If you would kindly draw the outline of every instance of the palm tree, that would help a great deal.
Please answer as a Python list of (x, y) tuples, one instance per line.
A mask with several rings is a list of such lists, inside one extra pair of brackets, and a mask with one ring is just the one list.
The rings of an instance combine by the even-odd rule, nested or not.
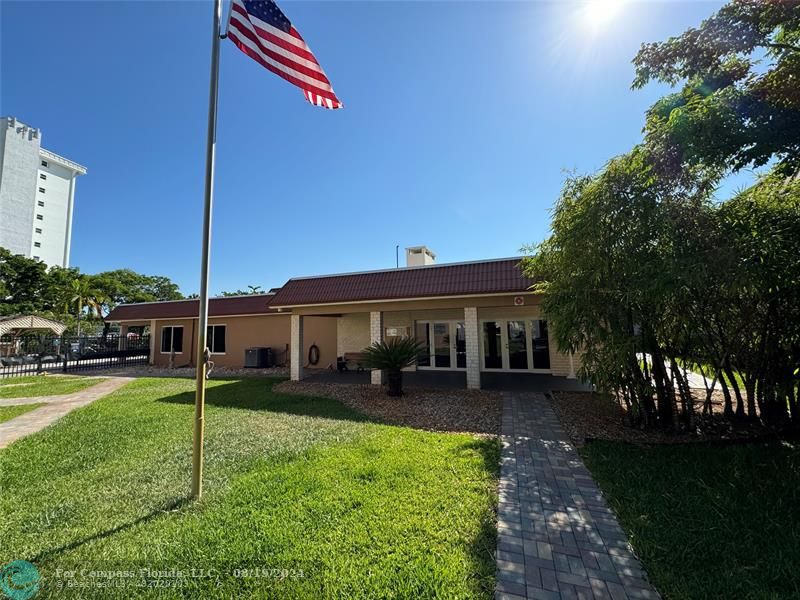
[(418, 356), (423, 350), (423, 346), (413, 338), (407, 337), (394, 337), (386, 341), (376, 342), (363, 350), (366, 367), (384, 370), (387, 374), (387, 396), (402, 396), (402, 369), (415, 364)]
[(80, 337), (81, 333), (81, 315), (86, 307), (90, 316), (95, 315), (102, 319), (102, 309), (107, 300), (106, 296), (99, 290), (95, 289), (88, 277), (82, 276), (72, 280), (68, 286), (66, 295), (67, 299), (67, 306), (76, 306), (77, 326), (77, 336)]

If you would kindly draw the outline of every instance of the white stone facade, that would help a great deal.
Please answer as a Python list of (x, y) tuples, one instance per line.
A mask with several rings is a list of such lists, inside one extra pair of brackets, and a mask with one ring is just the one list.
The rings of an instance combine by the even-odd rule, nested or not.
[[(370, 344), (381, 341), (383, 337), (383, 313), (379, 311), (374, 311), (370, 313)], [(383, 383), (383, 371), (374, 368), (371, 372), (371, 383), (374, 384), (379, 385)]]
[(304, 346), (303, 335), (303, 317), (293, 313), (290, 317), (290, 325), (291, 329), (290, 336), (290, 377), (292, 381), (299, 381), (303, 379), (303, 350)]
[(480, 389), (481, 385), (480, 366), (480, 342), (478, 312), (477, 307), (465, 307), (464, 312), (465, 337), (466, 345), (466, 372), (467, 388), (472, 389)]
[(20, 122), (13, 117), (3, 117), (0, 121), (0, 245), (15, 253), (41, 260), (48, 265), (68, 266), (71, 247), (71, 236), (76, 177), (86, 173), (86, 168), (41, 147), (41, 132)]

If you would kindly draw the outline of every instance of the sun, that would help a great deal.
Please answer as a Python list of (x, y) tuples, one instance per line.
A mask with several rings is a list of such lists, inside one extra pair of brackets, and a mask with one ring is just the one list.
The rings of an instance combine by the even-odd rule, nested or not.
[(586, 0), (583, 7), (584, 19), (587, 24), (592, 28), (597, 29), (602, 27), (614, 19), (622, 9), (626, 0)]

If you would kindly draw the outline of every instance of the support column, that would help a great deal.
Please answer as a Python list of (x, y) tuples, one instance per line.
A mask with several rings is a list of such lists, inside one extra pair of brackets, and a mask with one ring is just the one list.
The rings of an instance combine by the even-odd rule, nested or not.
[(481, 385), (480, 376), (479, 325), (477, 311), (477, 307), (465, 307), (464, 312), (466, 352), (466, 377), (468, 389), (480, 389)]
[(149, 364), (154, 366), (155, 358), (156, 348), (160, 348), (160, 339), (157, 339), (157, 334), (156, 321), (151, 319), (150, 324), (150, 347)]
[[(383, 313), (379, 311), (374, 311), (370, 313), (370, 344), (381, 341), (383, 334)], [(383, 372), (378, 369), (373, 369), (371, 372), (371, 383), (375, 385), (381, 385), (383, 382)]]
[(290, 317), (291, 328), (290, 345), (290, 377), (292, 381), (299, 381), (303, 379), (303, 350), (304, 346), (303, 337), (303, 317), (293, 313)]

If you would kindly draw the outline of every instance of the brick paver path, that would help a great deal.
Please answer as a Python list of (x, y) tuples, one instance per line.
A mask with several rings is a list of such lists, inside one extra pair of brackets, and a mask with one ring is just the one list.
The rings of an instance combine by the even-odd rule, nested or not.
[(0, 424), (0, 449), (5, 448), (14, 441), (41, 430), (75, 409), (86, 405), (116, 390), (130, 381), (128, 377), (113, 377), (104, 380), (93, 386), (74, 393), (56, 396), (4, 399), (0, 401), (0, 405), (5, 406), (38, 403), (43, 403), (46, 405)]
[(632, 554), (626, 536), (579, 455), (568, 439), (546, 397), (538, 393), (504, 393), (502, 430), (503, 444), (498, 519), (497, 574), (496, 598), (510, 600), (579, 598), (594, 599), (655, 599), (660, 597), (649, 582), (640, 563)]

